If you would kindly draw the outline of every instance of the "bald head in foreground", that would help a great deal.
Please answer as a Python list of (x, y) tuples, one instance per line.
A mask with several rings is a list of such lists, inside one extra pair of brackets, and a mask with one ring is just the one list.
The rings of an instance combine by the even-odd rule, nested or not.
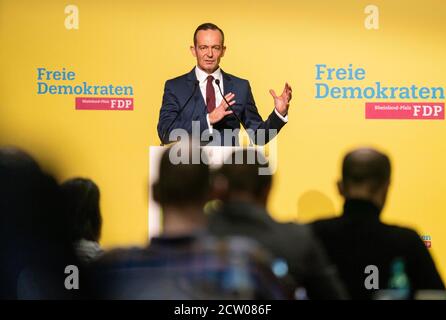
[(361, 148), (349, 152), (344, 158), (342, 169), (342, 180), (338, 182), (338, 188), (341, 195), (347, 199), (360, 199), (367, 200), (375, 204), (378, 208), (382, 209), (385, 203), (390, 182), (391, 166), (390, 160), (388, 156), (374, 149), (368, 148)]

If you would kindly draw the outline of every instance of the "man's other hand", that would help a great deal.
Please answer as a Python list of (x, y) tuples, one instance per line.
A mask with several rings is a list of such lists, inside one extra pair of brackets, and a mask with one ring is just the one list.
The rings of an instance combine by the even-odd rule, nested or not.
[(209, 121), (211, 125), (212, 125), (222, 120), (225, 116), (234, 113), (230, 110), (226, 110), (236, 102), (237, 101), (233, 100), (235, 98), (235, 94), (231, 93), (228, 93), (225, 97), (229, 104), (230, 105), (226, 104), (225, 100), (223, 99), (219, 106), (212, 111), (209, 115)]

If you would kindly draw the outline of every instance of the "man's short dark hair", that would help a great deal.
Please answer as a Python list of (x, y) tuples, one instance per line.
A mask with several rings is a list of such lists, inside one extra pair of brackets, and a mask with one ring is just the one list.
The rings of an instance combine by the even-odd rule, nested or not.
[[(210, 185), (210, 171), (209, 166), (200, 159), (199, 164), (193, 164), (191, 160), (188, 164), (173, 164), (170, 159), (169, 154), (172, 149), (168, 149), (163, 153), (160, 164), (158, 181), (153, 185), (154, 199), (162, 205), (173, 205), (177, 206), (193, 204), (194, 205), (205, 201), (209, 193)], [(193, 157), (190, 154), (189, 160)], [(199, 153), (203, 152), (200, 148)]]
[(222, 46), (224, 43), (224, 32), (216, 25), (212, 23), (204, 23), (197, 27), (197, 28), (194, 33), (193, 42), (194, 40), (194, 46), (198, 45), (197, 44), (197, 33), (201, 30), (217, 30), (221, 33), (222, 37)]
[[(259, 151), (253, 150), (245, 149), (232, 152), (230, 164), (223, 164), (218, 173), (222, 175), (228, 181), (228, 188), (230, 192), (247, 192), (257, 197), (262, 192), (271, 186), (272, 182), (272, 175), (259, 175), (259, 169), (268, 167), (268, 164), (264, 156)], [(237, 164), (237, 160), (239, 163), (242, 158), (242, 164)]]
[(371, 191), (375, 191), (386, 183), (389, 182), (391, 173), (391, 164), (388, 156), (374, 149), (359, 149), (348, 153), (344, 158), (342, 168), (342, 177), (344, 185), (348, 186), (353, 185), (362, 185), (366, 184), (370, 187)]

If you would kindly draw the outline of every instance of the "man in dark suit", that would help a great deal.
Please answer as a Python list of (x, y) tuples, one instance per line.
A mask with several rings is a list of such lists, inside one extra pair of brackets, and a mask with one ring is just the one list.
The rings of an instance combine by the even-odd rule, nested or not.
[(282, 94), (278, 97), (273, 90), (269, 90), (274, 99), (274, 109), (265, 122), (259, 114), (248, 81), (223, 72), (219, 66), (220, 60), (224, 55), (225, 51), (223, 31), (215, 25), (210, 23), (206, 23), (199, 26), (194, 33), (194, 44), (190, 49), (197, 62), (197, 66), (188, 73), (179, 77), (166, 81), (158, 125), (158, 134), (162, 143), (168, 143), (178, 138), (175, 133), (170, 137), (171, 132), (175, 129), (182, 129), (190, 135), (195, 133), (202, 142), (209, 142), (213, 145), (238, 145), (238, 134), (240, 126), (240, 121), (247, 131), (251, 140), (257, 144), (265, 144), (276, 135), (288, 120), (287, 114), (292, 91), (290, 86), (286, 83)]
[[(230, 164), (224, 164), (215, 177), (216, 192), (223, 201), (223, 205), (209, 216), (209, 230), (217, 236), (245, 236), (256, 240), (273, 254), (278, 260), (282, 260), (288, 266), (277, 269), (282, 272), (287, 271), (295, 280), (296, 295), (298, 299), (343, 299), (348, 297), (334, 267), (329, 262), (322, 248), (309, 227), (292, 223), (278, 223), (270, 215), (266, 209), (267, 201), (272, 182), (272, 175), (259, 175), (259, 169), (267, 162), (261, 154), (253, 150), (234, 151)], [(243, 164), (234, 164), (236, 159), (243, 159)], [(248, 159), (255, 159), (254, 164), (249, 164)]]
[(385, 224), (380, 221), (380, 214), (385, 203), (390, 181), (391, 167), (389, 157), (373, 149), (357, 149), (347, 154), (344, 159), (342, 169), (342, 180), (338, 184), (341, 195), (345, 198), (344, 211), (341, 217), (317, 221), (312, 224), (313, 229), (324, 245), (329, 256), (337, 266), (342, 279), (346, 285), (353, 299), (367, 299), (378, 298), (376, 289), (370, 286), (367, 290), (365, 281), (371, 271), (365, 272), (367, 266), (377, 266), (379, 289), (399, 289), (392, 292), (407, 292), (406, 298), (410, 298), (419, 289), (445, 289), (433, 261), (423, 242), (414, 230)]

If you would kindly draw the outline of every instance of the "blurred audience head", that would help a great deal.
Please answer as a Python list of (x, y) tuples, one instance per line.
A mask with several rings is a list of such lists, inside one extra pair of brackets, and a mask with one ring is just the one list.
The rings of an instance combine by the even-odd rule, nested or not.
[(11, 174), (11, 175), (16, 174), (26, 175), (27, 174), (34, 174), (40, 172), (40, 168), (37, 162), (27, 153), (17, 148), (13, 147), (2, 147), (0, 150), (0, 168), (2, 175)]
[(84, 239), (98, 242), (100, 238), (102, 223), (102, 219), (100, 209), (100, 192), (98, 187), (92, 180), (83, 178), (76, 178), (65, 181), (61, 186), (62, 192), (64, 198), (64, 202), (72, 230), (71, 236), (73, 241)]
[(263, 175), (259, 174), (259, 168), (268, 169), (268, 162), (262, 153), (254, 149), (244, 149), (233, 152), (228, 160), (218, 171), (215, 176), (214, 183), (217, 192), (224, 201), (245, 201), (252, 202), (265, 207), (267, 203), (268, 197), (272, 184), (272, 174)]
[(338, 182), (338, 187), (342, 196), (347, 199), (358, 199), (371, 201), (381, 209), (384, 205), (386, 200), (388, 188), (390, 184), (391, 169), (391, 165), (389, 157), (381, 152), (371, 148), (359, 148), (348, 153), (344, 158), (342, 166), (342, 180)]
[(56, 239), (65, 238), (67, 234), (67, 229), (68, 225), (65, 213), (63, 209), (60, 194), (60, 189), (55, 179), (41, 170), (37, 162), (27, 153), (19, 149), (12, 147), (0, 148), (0, 192), (1, 190), (0, 200), (2, 211), (2, 219), (6, 219), (6, 225), (9, 233), (14, 231), (14, 237), (21, 238), (31, 238), (51, 240)]
[[(158, 181), (153, 184), (153, 194), (154, 198), (163, 208), (174, 207), (202, 207), (207, 201), (209, 196), (210, 178), (210, 170), (208, 165), (201, 159), (197, 161), (192, 161), (192, 148), (183, 148), (181, 152), (188, 152), (188, 160), (184, 163), (175, 163), (171, 158), (171, 153), (172, 147), (163, 153), (160, 163), (159, 170), (159, 176)], [(198, 148), (194, 151), (201, 153), (202, 149)]]
[[(164, 152), (160, 161), (158, 181), (153, 184), (153, 197), (155, 201), (159, 203), (163, 211), (163, 235), (176, 236), (185, 235), (198, 232), (204, 229), (207, 222), (207, 220), (203, 210), (206, 203), (209, 199), (210, 179), (210, 170), (199, 147), (194, 147), (190, 148), (186, 145), (177, 144)], [(176, 161), (179, 160), (177, 150), (181, 155), (181, 161)]]

